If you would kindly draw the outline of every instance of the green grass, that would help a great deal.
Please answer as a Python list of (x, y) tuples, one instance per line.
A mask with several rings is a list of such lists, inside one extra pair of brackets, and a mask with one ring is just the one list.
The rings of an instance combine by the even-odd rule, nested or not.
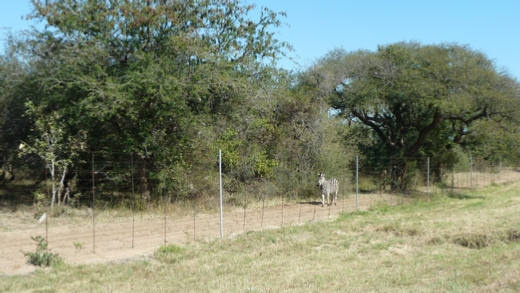
[(224, 241), (195, 242), (184, 246), (170, 245), (161, 247), (148, 259), (84, 266), (62, 265), (23, 276), (0, 276), (0, 291), (14, 292), (397, 292), (516, 292), (520, 289), (520, 203), (519, 184), (497, 185), (471, 192), (465, 191), (464, 196), (437, 196), (428, 200), (419, 199), (397, 206), (375, 205), (368, 211), (341, 214), (335, 221), (311, 223), (258, 232), (249, 232)]

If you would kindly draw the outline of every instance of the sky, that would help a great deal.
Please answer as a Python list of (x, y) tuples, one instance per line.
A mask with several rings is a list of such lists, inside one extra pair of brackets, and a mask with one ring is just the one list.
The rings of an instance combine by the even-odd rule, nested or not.
[[(520, 80), (520, 0), (318, 0), (246, 0), (245, 3), (256, 4), (257, 8), (266, 7), (276, 12), (285, 12), (288, 16), (280, 18), (287, 26), (274, 29), (278, 39), (290, 43), (294, 49), (289, 55), (296, 60), (297, 64), (287, 59), (280, 60), (279, 66), (291, 70), (303, 70), (335, 48), (342, 48), (347, 51), (355, 51), (361, 49), (375, 51), (379, 45), (385, 45), (397, 42), (415, 41), (425, 45), (447, 43), (455, 43), (467, 46), (483, 53), (490, 59), (494, 61), (498, 70), (506, 70), (511, 77)], [(6, 31), (15, 33), (28, 28), (36, 23), (21, 18), (31, 11), (30, 0), (0, 0), (0, 50), (3, 52)]]

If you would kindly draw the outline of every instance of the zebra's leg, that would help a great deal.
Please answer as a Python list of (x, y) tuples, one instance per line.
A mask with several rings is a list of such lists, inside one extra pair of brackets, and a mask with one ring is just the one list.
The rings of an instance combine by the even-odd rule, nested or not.
[(324, 207), (324, 193), (322, 193), (322, 207)]
[(334, 199), (333, 202), (334, 200), (334, 205), (338, 204), (337, 203), (337, 190), (334, 194)]

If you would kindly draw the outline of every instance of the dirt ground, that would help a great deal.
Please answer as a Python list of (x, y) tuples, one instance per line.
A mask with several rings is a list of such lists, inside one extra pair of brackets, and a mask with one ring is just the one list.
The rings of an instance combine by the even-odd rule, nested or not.
[[(22, 224), (9, 220), (7, 212), (0, 212), (3, 228), (0, 234), (0, 274), (10, 275), (31, 273), (38, 268), (27, 264), (27, 259), (21, 251), (32, 252), (36, 250), (36, 242), (30, 238), (39, 235), (47, 238), (51, 252), (59, 254), (68, 264), (86, 264), (108, 262), (117, 262), (150, 257), (156, 249), (165, 244), (186, 245), (220, 238), (220, 216), (216, 214), (176, 218), (171, 215), (158, 215), (153, 219), (127, 217), (123, 219), (94, 221), (87, 215), (83, 222), (70, 223), (56, 222), (46, 225), (44, 220), (40, 225), (31, 215), (25, 214), (18, 217), (26, 217), (31, 224)], [(346, 199), (338, 199), (337, 205), (321, 207), (321, 202), (309, 202), (295, 203), (246, 210), (240, 209), (223, 214), (223, 238), (228, 239), (246, 231), (268, 229), (314, 221), (321, 221), (333, 219), (342, 211), (356, 211), (356, 200), (354, 196)], [(404, 198), (386, 194), (382, 195), (359, 195), (358, 202), (358, 210), (365, 210), (374, 204), (383, 201), (394, 205)]]
[[(38, 225), (33, 213), (0, 209), (0, 274), (9, 275), (30, 273), (38, 269), (28, 263), (22, 251), (34, 252), (37, 244), (30, 238), (40, 235), (47, 238), (51, 252), (59, 254), (68, 264), (86, 264), (108, 262), (120, 262), (137, 259), (145, 259), (150, 257), (156, 249), (165, 244), (185, 245), (220, 239), (220, 218), (218, 213), (210, 214), (195, 213), (195, 216), (180, 217), (173, 214), (155, 214), (136, 217), (131, 215), (122, 217), (92, 217), (92, 212), (88, 210), (82, 211), (83, 215), (72, 217), (62, 216), (55, 219), (48, 219)], [(352, 212), (356, 210), (356, 202), (355, 195), (350, 195), (343, 199), (340, 194), (337, 205), (321, 207), (321, 202), (287, 203), (283, 205), (242, 209), (225, 212), (223, 216), (223, 238), (228, 239), (247, 231), (269, 229), (315, 221), (324, 221), (333, 219), (343, 211)], [(499, 184), (520, 181), (520, 172), (512, 169), (493, 174), (474, 172), (472, 174), (460, 173), (447, 178), (455, 183), (456, 188), (451, 191), (482, 187), (491, 184)], [(406, 201), (406, 197), (387, 194), (360, 194), (357, 205), (360, 210), (365, 210), (374, 204), (385, 202), (391, 205)], [(434, 187), (419, 191), (424, 193), (441, 191)]]

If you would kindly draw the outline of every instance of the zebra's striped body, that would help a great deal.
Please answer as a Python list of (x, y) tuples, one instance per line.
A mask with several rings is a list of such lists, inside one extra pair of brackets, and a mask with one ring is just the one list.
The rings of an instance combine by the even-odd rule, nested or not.
[[(326, 181), (325, 176), (323, 173), (319, 173), (318, 177), (319, 175), (318, 185), (321, 191), (322, 199), (322, 206), (324, 206), (324, 203), (325, 195), (327, 195), (327, 204), (330, 205), (333, 203), (336, 205), (337, 196), (339, 188), (339, 184), (338, 180), (334, 178), (327, 180)], [(332, 202), (329, 202), (329, 198), (332, 193)]]

